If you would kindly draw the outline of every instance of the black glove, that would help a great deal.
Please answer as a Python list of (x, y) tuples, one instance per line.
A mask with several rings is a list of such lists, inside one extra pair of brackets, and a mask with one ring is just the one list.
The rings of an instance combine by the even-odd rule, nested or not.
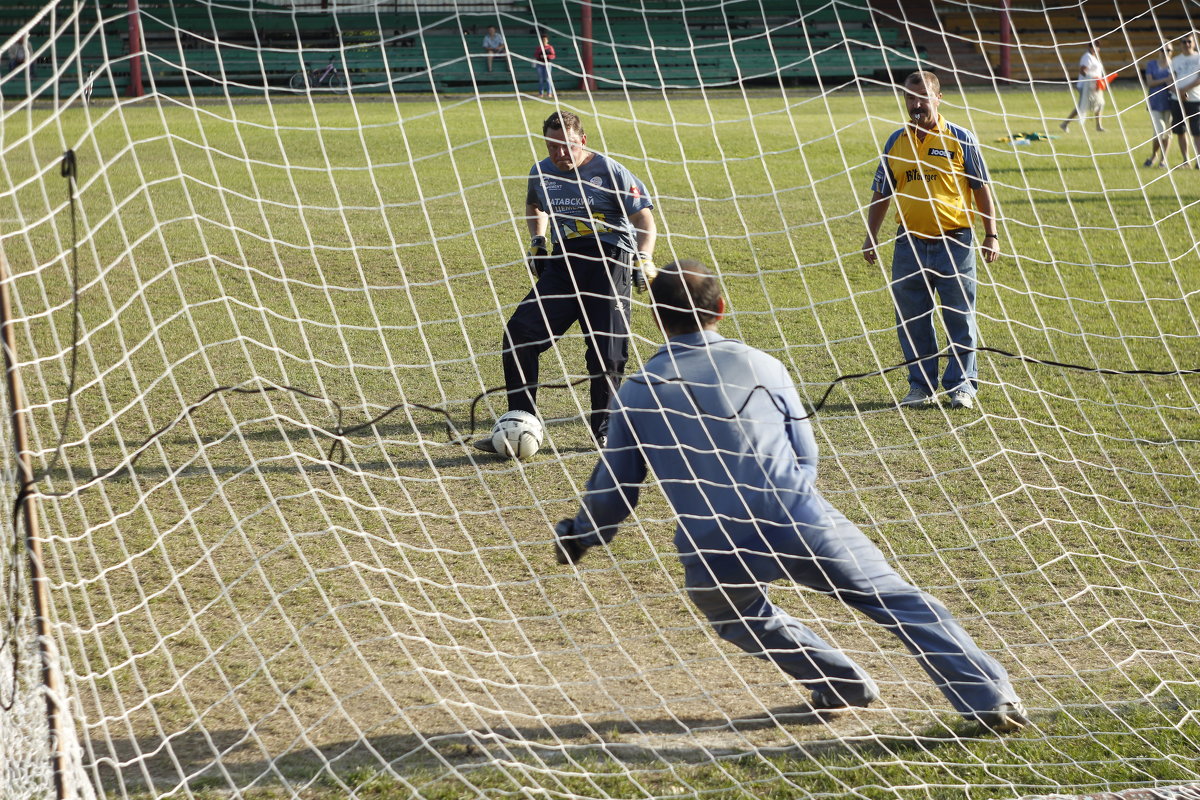
[(584, 555), (588, 548), (580, 543), (579, 539), (574, 536), (574, 518), (565, 518), (554, 526), (556, 541), (554, 546), (556, 562), (564, 565), (577, 563)]
[(658, 274), (658, 270), (650, 254), (639, 251), (635, 257), (633, 266), (632, 279), (634, 288), (640, 293), (647, 291), (649, 284)]
[(532, 236), (526, 255), (528, 267), (535, 276), (540, 278), (545, 266), (545, 262), (550, 253), (546, 237), (544, 236)]

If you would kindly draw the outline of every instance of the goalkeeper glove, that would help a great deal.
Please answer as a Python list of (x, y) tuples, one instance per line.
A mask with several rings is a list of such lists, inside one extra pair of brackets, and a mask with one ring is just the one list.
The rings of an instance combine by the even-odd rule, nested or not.
[(574, 520), (570, 518), (565, 518), (555, 525), (554, 531), (556, 538), (554, 547), (556, 562), (564, 565), (577, 563), (584, 555), (587, 549), (574, 534)]
[(639, 293), (644, 293), (648, 288), (650, 283), (658, 275), (658, 269), (655, 265), (650, 254), (640, 251), (635, 255), (632, 278), (634, 286)]
[(532, 237), (526, 254), (528, 267), (535, 276), (540, 278), (545, 266), (545, 260), (549, 255), (549, 249), (546, 237), (540, 235)]

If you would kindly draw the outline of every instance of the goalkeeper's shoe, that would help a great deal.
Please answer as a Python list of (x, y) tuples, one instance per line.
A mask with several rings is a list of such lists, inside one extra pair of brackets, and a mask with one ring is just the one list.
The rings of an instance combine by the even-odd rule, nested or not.
[(658, 275), (658, 270), (650, 254), (638, 251), (634, 260), (632, 278), (634, 288), (640, 293), (644, 293), (648, 288), (650, 283)]
[(555, 535), (554, 552), (557, 563), (564, 565), (577, 563), (585, 554), (587, 549), (574, 534), (574, 518), (565, 518), (555, 525), (554, 531)]
[(823, 717), (831, 717), (847, 711), (853, 708), (866, 708), (879, 697), (873, 686), (864, 689), (865, 695), (852, 701), (845, 699), (838, 693), (831, 689), (817, 689), (812, 692), (809, 706), (813, 712)]
[(975, 712), (966, 717), (997, 733), (1013, 733), (1032, 725), (1021, 702), (1017, 701), (1000, 704), (991, 710)]
[(491, 435), (479, 439), (474, 442), (473, 445), (477, 450), (493, 454), (497, 452)]

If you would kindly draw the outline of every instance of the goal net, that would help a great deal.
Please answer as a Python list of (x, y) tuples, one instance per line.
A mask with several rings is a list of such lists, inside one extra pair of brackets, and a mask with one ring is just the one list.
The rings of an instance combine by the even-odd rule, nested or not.
[[(1200, 406), (1199, 179), (1179, 150), (1194, 139), (1168, 131), (1162, 169), (1139, 75), (1167, 39), (1179, 55), (1200, 8), (1189, 2), (864, 3), (839, 0), (530, 0), (469, 3), (228, 0), (80, 0), (5, 4), (0, 123), (0, 242), (11, 300), (12, 366), (23, 382), (54, 662), (64, 686), (62, 731), (49, 733), (24, 531), (15, 516), (17, 447), (5, 421), (4, 638), (0, 653), (0, 794), (24, 800), (59, 794), (50, 764), (61, 753), (72, 794), (140, 798), (193, 797), (1017, 797), (1129, 792), (1195, 793), (1200, 699)], [(504, 411), (501, 332), (533, 281), (524, 261), (526, 176), (547, 151), (540, 123), (556, 109), (581, 115), (589, 147), (622, 163), (647, 185), (659, 234), (654, 260), (699, 259), (718, 273), (730, 310), (720, 330), (782, 360), (814, 414), (821, 492), (876, 543), (903, 577), (940, 599), (1010, 675), (1034, 725), (1002, 738), (960, 719), (898, 639), (833, 598), (777, 581), (768, 597), (862, 665), (880, 685), (881, 702), (830, 720), (801, 713), (809, 693), (772, 664), (721, 641), (691, 602), (671, 539), (676, 519), (652, 475), (620, 535), (572, 567), (554, 561), (553, 523), (573, 514), (597, 456), (589, 431), (584, 339), (577, 326), (542, 355), (539, 402), (547, 439), (528, 461), (503, 460), (470, 447)], [(978, 262), (979, 389), (975, 408), (896, 408), (907, 390), (890, 289), (895, 224), (885, 222), (875, 265), (862, 252), (872, 181), (885, 141), (907, 118), (897, 81), (918, 67), (941, 76), (943, 117), (977, 135), (996, 201), (1001, 258)], [(1092, 40), (1111, 82), (1102, 112), (1073, 119), (1080, 59)], [(630, 374), (662, 344), (644, 295), (633, 294)], [(535, 54), (543, 33), (557, 53), (542, 87)], [(483, 48), (491, 26), (507, 46)]]

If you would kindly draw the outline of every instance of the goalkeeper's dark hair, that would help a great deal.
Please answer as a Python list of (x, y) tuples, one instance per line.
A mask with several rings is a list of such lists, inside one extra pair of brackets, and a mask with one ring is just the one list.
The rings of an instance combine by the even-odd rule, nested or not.
[(543, 133), (544, 137), (550, 130), (561, 130), (568, 134), (575, 134), (581, 137), (585, 133), (581, 119), (573, 113), (564, 111), (555, 111), (543, 122)]
[(720, 317), (719, 306), (721, 296), (720, 285), (715, 275), (701, 262), (694, 260), (679, 260), (665, 266), (650, 284), (650, 292), (655, 312), (664, 329), (676, 334), (696, 332), (716, 322)]

